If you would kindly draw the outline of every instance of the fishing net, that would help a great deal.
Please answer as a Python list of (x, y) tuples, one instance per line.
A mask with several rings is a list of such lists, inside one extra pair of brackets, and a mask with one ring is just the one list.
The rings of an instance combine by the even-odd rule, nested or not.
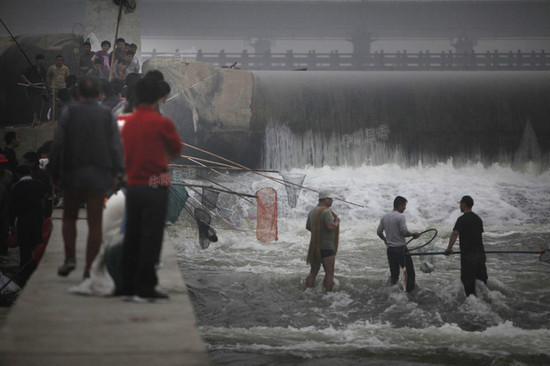
[(297, 200), (299, 196), (302, 184), (306, 176), (305, 174), (287, 173), (280, 173), (285, 183), (285, 188), (287, 193), (288, 203), (291, 208), (295, 208), (297, 204)]
[(205, 188), (203, 188), (202, 191), (201, 200), (201, 204), (209, 210), (214, 210), (217, 206), (218, 197), (220, 192), (211, 189)]
[(181, 212), (184, 208), (186, 203), (189, 196), (187, 191), (183, 185), (179, 184), (172, 184), (169, 188), (169, 199), (166, 219), (172, 223), (176, 222)]
[(201, 208), (195, 208), (194, 213), (195, 219), (197, 223), (199, 232), (199, 242), (202, 249), (208, 248), (211, 242), (217, 242), (218, 238), (215, 230), (210, 226), (211, 218), (207, 211)]
[(277, 214), (277, 193), (275, 189), (267, 187), (256, 192), (257, 204), (257, 217), (256, 236), (258, 240), (262, 242), (277, 241), (278, 239)]
[[(415, 239), (419, 239), (419, 244), (417, 244), (411, 248), (408, 248), (409, 251), (415, 251), (423, 248), (428, 246), (434, 240), (438, 233), (436, 229), (429, 229), (419, 233), (419, 237)], [(407, 245), (412, 242), (414, 240), (414, 237), (407, 242)]]
[[(418, 237), (420, 244), (417, 244), (411, 248), (409, 248), (409, 252), (418, 253), (426, 253), (433, 250), (434, 243), (433, 242), (437, 234), (437, 229), (429, 229), (420, 233), (419, 237)], [(434, 256), (424, 255), (419, 255), (418, 259), (420, 263), (419, 269), (424, 273), (431, 273), (434, 269)], [(407, 244), (414, 240), (414, 238), (408, 241)]]

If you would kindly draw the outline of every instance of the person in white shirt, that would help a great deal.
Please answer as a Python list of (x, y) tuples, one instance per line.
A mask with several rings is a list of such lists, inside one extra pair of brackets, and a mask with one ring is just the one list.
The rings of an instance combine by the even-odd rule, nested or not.
[(391, 285), (396, 284), (399, 278), (399, 267), (407, 269), (404, 275), (404, 286), (407, 292), (411, 292), (415, 286), (415, 275), (414, 266), (410, 255), (406, 255), (408, 252), (406, 245), (405, 237), (409, 237), (418, 238), (419, 232), (409, 232), (403, 212), (404, 212), (408, 201), (403, 196), (397, 196), (394, 200), (393, 206), (394, 210), (386, 214), (381, 219), (377, 231), (377, 235), (383, 240), (387, 248), (387, 253), (390, 270), (390, 275)]

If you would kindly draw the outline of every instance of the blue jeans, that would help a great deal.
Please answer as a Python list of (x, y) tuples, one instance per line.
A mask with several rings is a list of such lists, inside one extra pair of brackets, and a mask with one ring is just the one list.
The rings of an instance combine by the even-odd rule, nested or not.
[(415, 272), (413, 263), (411, 255), (405, 255), (408, 253), (408, 249), (404, 246), (400, 247), (393, 247), (389, 246), (391, 247), (387, 247), (387, 253), (391, 276), (391, 283), (392, 285), (396, 284), (399, 278), (400, 267), (405, 267), (407, 272), (407, 286), (406, 291), (409, 292), (413, 290), (415, 285)]

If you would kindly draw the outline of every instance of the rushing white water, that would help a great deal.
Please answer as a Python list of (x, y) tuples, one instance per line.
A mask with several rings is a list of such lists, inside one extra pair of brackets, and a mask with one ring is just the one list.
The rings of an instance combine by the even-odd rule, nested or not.
[(217, 181), (235, 191), (250, 194), (266, 186), (276, 188), (279, 200), (279, 241), (262, 244), (255, 239), (255, 205), (236, 196), (222, 193), (219, 197), (218, 210), (224, 219), (212, 218), (220, 239), (205, 250), (200, 249), (197, 233), (192, 222), (184, 216), (169, 234), (180, 249), (183, 275), (192, 295), (201, 331), (215, 364), (224, 365), (473, 365), (550, 365), (550, 266), (543, 263), (534, 254), (487, 254), (489, 285), (478, 284), (478, 297), (465, 297), (461, 283), (458, 256), (435, 256), (433, 273), (422, 273), (415, 257), (418, 287), (411, 295), (388, 285), (388, 269), (384, 245), (375, 234), (380, 216), (391, 209), (393, 198), (402, 194), (409, 202), (405, 213), (409, 229), (419, 231), (435, 227), (439, 232), (432, 249), (440, 251), (445, 248), (454, 223), (460, 214), (457, 201), (467, 193), (475, 199), (474, 211), (483, 219), (485, 227), (484, 239), (487, 250), (541, 250), (550, 247), (550, 172), (537, 173), (521, 172), (497, 164), (487, 167), (477, 163), (456, 168), (450, 161), (445, 164), (404, 168), (391, 164), (356, 168), (332, 167), (293, 169), (292, 173), (306, 174), (304, 186), (317, 190), (330, 188), (339, 198), (365, 207), (334, 200), (333, 209), (341, 217), (340, 244), (336, 263), (335, 292), (327, 294), (321, 290), (322, 270), (314, 289), (305, 290), (304, 281), (309, 269), (305, 261), (310, 236), (305, 227), (306, 212), (317, 203), (317, 193), (302, 188), (295, 208), (288, 207), (285, 187), (260, 176), (245, 174), (218, 177)]

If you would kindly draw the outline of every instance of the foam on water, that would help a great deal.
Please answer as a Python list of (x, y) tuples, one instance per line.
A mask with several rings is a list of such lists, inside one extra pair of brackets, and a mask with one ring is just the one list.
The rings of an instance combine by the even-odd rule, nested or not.
[(405, 196), (409, 202), (405, 213), (409, 230), (438, 229), (439, 235), (433, 242), (433, 250), (444, 250), (454, 223), (460, 214), (457, 201), (467, 193), (475, 199), (474, 211), (484, 220), (485, 230), (484, 239), (487, 250), (546, 250), (550, 241), (550, 173), (519, 172), (497, 165), (487, 167), (477, 164), (456, 168), (450, 161), (445, 164), (404, 168), (391, 164), (357, 168), (331, 167), (295, 169), (291, 172), (306, 174), (304, 186), (317, 190), (330, 189), (340, 198), (365, 207), (360, 207), (335, 200), (332, 207), (341, 219), (340, 244), (336, 265), (336, 292), (325, 295), (321, 288), (322, 272), (314, 289), (304, 290), (304, 280), (310, 268), (305, 263), (310, 233), (304, 228), (307, 211), (317, 203), (317, 193), (302, 188), (295, 208), (287, 207), (285, 187), (250, 173), (236, 176), (238, 183), (226, 183), (232, 190), (253, 192), (269, 185), (277, 190), (279, 202), (279, 241), (261, 244), (255, 239), (253, 218), (254, 208), (244, 200), (222, 193), (219, 198), (220, 211), (241, 218), (238, 223), (242, 231), (229, 230), (220, 219), (213, 219), (220, 240), (202, 251), (192, 221), (183, 218), (170, 234), (180, 251), (181, 266), (195, 306), (201, 331), (209, 345), (214, 361), (220, 364), (306, 364), (308, 359), (327, 360), (345, 365), (360, 364), (368, 358), (372, 364), (448, 364), (460, 357), (466, 362), (502, 365), (550, 363), (550, 285), (547, 280), (550, 267), (541, 263), (534, 255), (487, 255), (488, 285), (477, 283), (478, 298), (465, 297), (460, 278), (459, 256), (433, 257), (435, 270), (428, 274), (422, 273), (415, 258), (418, 289), (409, 295), (387, 284), (388, 268), (385, 247), (375, 233), (380, 217), (391, 209), (395, 195)]

